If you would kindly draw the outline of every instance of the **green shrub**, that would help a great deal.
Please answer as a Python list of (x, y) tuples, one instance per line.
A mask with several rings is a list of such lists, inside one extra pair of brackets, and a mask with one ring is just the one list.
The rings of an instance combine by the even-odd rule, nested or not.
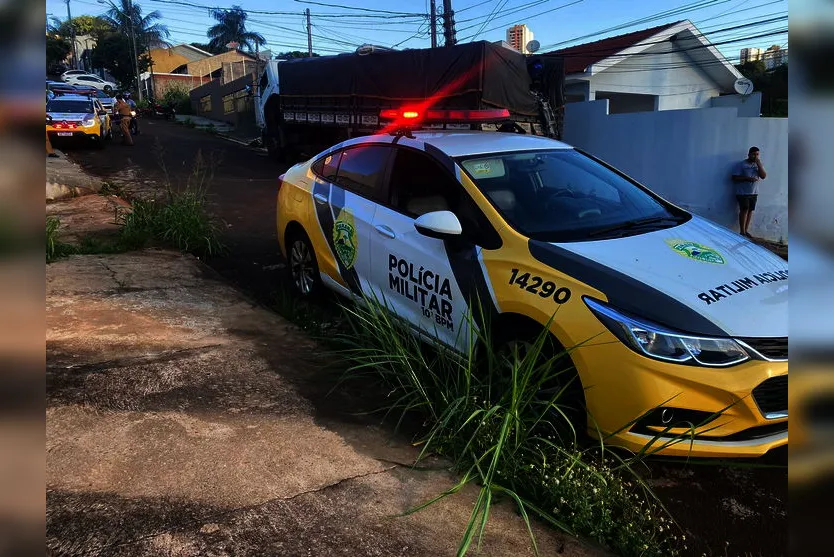
[(471, 337), (473, 349), (464, 355), (427, 347), (377, 300), (366, 300), (365, 305), (344, 307), (350, 331), (337, 337), (343, 348), (339, 353), (350, 363), (347, 377), (369, 373), (381, 379), (392, 389), (387, 411), (401, 414), (419, 412), (428, 424), (422, 442), (422, 456), (432, 452), (451, 457), (462, 477), (458, 485), (409, 512), (416, 512), (474, 482), (481, 489), (459, 546), (458, 556), (465, 554), (476, 540), (479, 545), (493, 502), (500, 498), (512, 500), (523, 518), (533, 539), (529, 518), (531, 514), (568, 533), (595, 541), (624, 556), (671, 556), (679, 554), (683, 539), (678, 539), (671, 518), (627, 462), (607, 450), (603, 442), (584, 449), (577, 441), (567, 416), (566, 393), (570, 392), (570, 377), (574, 377), (563, 352), (550, 350), (550, 335), (545, 329), (534, 342), (508, 350), (496, 350), (487, 339), (491, 338), (488, 324), (476, 328), (470, 316), (461, 333)]
[(162, 100), (164, 104), (173, 103), (178, 114), (191, 114), (191, 103), (189, 91), (188, 89), (182, 86), (173, 86), (165, 91)]

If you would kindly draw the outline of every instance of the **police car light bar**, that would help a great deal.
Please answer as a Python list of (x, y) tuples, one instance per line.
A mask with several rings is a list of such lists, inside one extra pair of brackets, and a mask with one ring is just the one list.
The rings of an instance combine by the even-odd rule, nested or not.
[(501, 120), (510, 118), (510, 112), (506, 109), (474, 110), (426, 110), (423, 115), (419, 110), (410, 108), (402, 109), (385, 109), (380, 112), (380, 118), (387, 120), (415, 121), (438, 122), (477, 122)]

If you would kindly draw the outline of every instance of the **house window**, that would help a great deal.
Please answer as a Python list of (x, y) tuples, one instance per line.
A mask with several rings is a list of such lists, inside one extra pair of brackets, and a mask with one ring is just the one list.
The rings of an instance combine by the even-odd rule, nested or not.
[(246, 110), (249, 99), (248, 93), (244, 88), (233, 93), (223, 96), (224, 114), (229, 114), (235, 112), (242, 112)]
[(212, 109), (211, 95), (207, 95), (200, 98), (199, 101), (200, 108), (199, 109), (201, 113), (210, 113)]

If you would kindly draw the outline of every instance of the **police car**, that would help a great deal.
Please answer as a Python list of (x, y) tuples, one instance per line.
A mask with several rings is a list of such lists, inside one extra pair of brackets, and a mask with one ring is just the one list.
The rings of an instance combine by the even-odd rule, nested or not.
[[(666, 436), (687, 432), (686, 423), (700, 425), (692, 438), (664, 449), (666, 456), (756, 457), (787, 443), (787, 325), (788, 275), (787, 262), (733, 232), (675, 206), (615, 169), (561, 142), (533, 135), (477, 131), (401, 131), (350, 139), (289, 170), (281, 178), (277, 200), (277, 234), (298, 293), (307, 297), (323, 286), (357, 300), (369, 295), (383, 301), (423, 336), (465, 352), (469, 335), (458, 333), (474, 300), (495, 316), (491, 323), (504, 337), (524, 341), (548, 327), (557, 343), (568, 349), (584, 393), (590, 433), (613, 434), (608, 442), (638, 451), (659, 434)], [(478, 119), (477, 111), (456, 111), (456, 120)], [(422, 118), (416, 111), (404, 111), (398, 119)]]
[(54, 97), (46, 103), (46, 112), (47, 118), (46, 131), (51, 140), (69, 138), (81, 138), (93, 141), (96, 146), (102, 149), (105, 145), (104, 139), (112, 139), (111, 119), (107, 111), (102, 105), (97, 98), (83, 95), (69, 94)]

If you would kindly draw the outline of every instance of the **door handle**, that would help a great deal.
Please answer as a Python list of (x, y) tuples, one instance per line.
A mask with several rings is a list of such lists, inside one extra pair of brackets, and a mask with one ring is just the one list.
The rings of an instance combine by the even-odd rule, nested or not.
[(390, 239), (396, 238), (396, 234), (390, 227), (383, 225), (378, 225), (374, 227), (378, 233)]
[(316, 193), (313, 197), (316, 202), (320, 204), (327, 204), (328, 200), (326, 195), (320, 193)]

